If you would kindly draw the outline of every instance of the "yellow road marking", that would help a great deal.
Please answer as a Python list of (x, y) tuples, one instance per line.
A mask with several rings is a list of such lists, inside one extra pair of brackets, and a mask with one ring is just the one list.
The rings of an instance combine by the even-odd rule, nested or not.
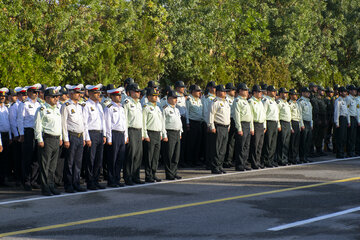
[(231, 197), (211, 200), (205, 201), (186, 204), (172, 206), (141, 211), (122, 214), (110, 216), (96, 218), (71, 222), (66, 223), (28, 229), (10, 232), (0, 234), (0, 237), (12, 236), (17, 235), (48, 230), (61, 228), (68, 227), (85, 224), (97, 222), (128, 217), (160, 212), (198, 206), (228, 201), (259, 196), (285, 192), (290, 191), (305, 189), (340, 183), (360, 180), (360, 177), (353, 177), (355, 178), (350, 178), (321, 183), (302, 186), (269, 191)]

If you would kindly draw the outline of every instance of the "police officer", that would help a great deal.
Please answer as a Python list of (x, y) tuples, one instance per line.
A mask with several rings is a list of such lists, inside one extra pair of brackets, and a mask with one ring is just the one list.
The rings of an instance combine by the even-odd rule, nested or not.
[(350, 127), (350, 118), (347, 105), (345, 99), (347, 95), (347, 91), (343, 86), (338, 89), (340, 96), (336, 99), (334, 109), (334, 123), (336, 127), (336, 157), (339, 158), (344, 158), (344, 148), (346, 143), (347, 135), (347, 127)]
[(5, 182), (10, 175), (10, 169), (11, 163), (9, 160), (9, 147), (10, 141), (12, 138), (10, 125), (9, 118), (9, 111), (5, 104), (5, 101), (9, 91), (7, 88), (1, 88), (0, 91), (0, 133), (2, 140), (2, 146), (3, 150), (0, 154), (0, 185), (6, 184), (5, 183)]
[(103, 84), (99, 84), (95, 86), (91, 85), (86, 85), (86, 89), (88, 90), (89, 94), (89, 98), (86, 102), (83, 108), (83, 113), (85, 129), (84, 128), (86, 147), (85, 151), (86, 157), (86, 173), (87, 189), (92, 190), (104, 189), (106, 187), (99, 183), (100, 174), (103, 158), (103, 148), (106, 141), (106, 130), (104, 118), (104, 114), (103, 109), (100, 103), (100, 92)]
[(264, 168), (264, 163), (260, 162), (264, 139), (264, 134), (266, 130), (266, 114), (264, 106), (261, 100), (262, 98), (262, 91), (259, 85), (254, 85), (252, 89), (252, 96), (248, 101), (250, 105), (253, 118), (254, 130), (254, 134), (251, 138), (250, 147), (250, 155), (251, 165), (253, 169)]
[(107, 90), (107, 94), (110, 96), (111, 102), (108, 106), (104, 108), (105, 121), (106, 127), (106, 134), (108, 149), (107, 159), (106, 157), (108, 174), (107, 181), (108, 181), (107, 186), (115, 188), (125, 186), (120, 182), (121, 176), (121, 172), (126, 155), (126, 145), (128, 142), (128, 132), (127, 121), (124, 108), (121, 104), (122, 91), (124, 90), (121, 86), (120, 88)]
[(310, 150), (312, 136), (313, 121), (312, 116), (312, 106), (310, 100), (310, 92), (309, 88), (305, 87), (304, 86), (301, 90), (302, 97), (298, 100), (298, 104), (300, 112), (301, 117), (301, 121), (300, 125), (301, 129), (300, 138), (300, 144), (299, 153), (300, 161), (304, 163), (307, 162), (311, 162), (308, 158)]
[(288, 96), (288, 92), (286, 88), (280, 88), (279, 91), (279, 98), (277, 101), (278, 106), (279, 110), (279, 117), (281, 128), (281, 130), (278, 135), (277, 144), (276, 160), (279, 165), (283, 166), (287, 164), (289, 159), (288, 158), (290, 141), (291, 133), (294, 132), (291, 125), (291, 109), (290, 105), (287, 100)]
[(233, 116), (234, 116), (233, 120), (235, 125), (235, 150), (234, 154), (235, 162), (235, 170), (238, 171), (251, 170), (251, 166), (248, 160), (250, 147), (250, 140), (252, 135), (254, 135), (254, 126), (252, 113), (250, 105), (247, 98), (248, 98), (249, 89), (245, 83), (240, 83), (237, 87), (238, 96), (235, 100), (232, 107)]
[(264, 138), (264, 144), (262, 154), (262, 161), (266, 167), (277, 167), (278, 165), (274, 160), (276, 149), (277, 138), (278, 134), (281, 130), (281, 126), (279, 120), (279, 109), (276, 103), (275, 99), (276, 93), (276, 89), (271, 84), (267, 89), (267, 96), (263, 98), (262, 103), (263, 101), (264, 108), (266, 115), (266, 132)]
[[(325, 99), (324, 99), (326, 106), (326, 118), (328, 122), (327, 127), (325, 134), (324, 146), (325, 150), (326, 151), (331, 152), (332, 150), (329, 145), (330, 145), (330, 141), (332, 136), (333, 130), (333, 124), (334, 116), (333, 118), (334, 110), (334, 102), (335, 100), (334, 96), (333, 98), (334, 92), (333, 88), (329, 87), (327, 87), (325, 91), (326, 95)], [(333, 146), (334, 148), (334, 144), (333, 142)]]
[(80, 174), (82, 166), (83, 150), (85, 143), (84, 127), (83, 112), (83, 106), (79, 103), (80, 99), (80, 95), (84, 88), (82, 84), (77, 85), (66, 85), (67, 89), (69, 89), (70, 99), (63, 104), (61, 109), (62, 121), (63, 146), (66, 150), (65, 152), (64, 169), (63, 173), (64, 183), (65, 192), (70, 193), (79, 192), (83, 192), (87, 190), (80, 185)]
[(123, 86), (125, 90), (124, 92), (123, 90), (121, 104), (124, 105), (124, 101), (128, 98), (129, 94), (128, 87), (133, 84), (135, 83), (133, 78), (127, 78), (126, 80), (125, 78), (124, 85), (125, 86)]
[[(355, 152), (357, 156), (360, 156), (360, 126), (357, 127), (356, 139), (355, 148)], [(357, 105), (357, 109), (359, 112), (360, 114), (360, 88), (358, 88), (357, 91), (356, 101)]]
[(155, 88), (151, 87), (146, 90), (146, 94), (147, 102), (143, 108), (143, 124), (144, 146), (145, 174), (145, 181), (150, 183), (155, 182), (159, 182), (162, 180), (156, 176), (159, 161), (161, 145), (163, 127), (163, 119), (162, 112), (158, 105), (157, 106), (158, 101), (159, 91)]
[(315, 156), (326, 156), (326, 155), (323, 151), (323, 142), (325, 135), (325, 131), (327, 127), (326, 110), (327, 107), (325, 102), (324, 95), (324, 90), (325, 90), (322, 86), (318, 86), (318, 89), (317, 94), (315, 94), (312, 101), (313, 105), (313, 120), (314, 124), (313, 135), (313, 141), (316, 149), (316, 153)]
[(360, 123), (359, 108), (357, 108), (357, 102), (356, 98), (357, 94), (357, 89), (354, 85), (350, 85), (348, 89), (349, 94), (345, 99), (347, 105), (349, 117), (350, 119), (350, 126), (347, 131), (347, 142), (346, 146), (347, 154), (348, 157), (355, 157), (355, 148), (357, 131), (357, 127), (360, 126)]
[(143, 126), (143, 122), (142, 109), (140, 101), (140, 93), (141, 89), (139, 89), (138, 84), (134, 83), (128, 86), (129, 97), (124, 101), (125, 114), (127, 117), (128, 130), (129, 142), (126, 149), (126, 158), (124, 168), (124, 178), (126, 186), (127, 185), (142, 184), (146, 183), (140, 179), (140, 169), (143, 152), (142, 142), (144, 139), (142, 130)]
[(181, 116), (181, 120), (183, 125), (183, 131), (181, 141), (180, 159), (179, 164), (181, 166), (186, 167), (185, 161), (187, 137), (186, 116), (186, 104), (185, 87), (186, 87), (183, 81), (177, 81), (174, 86), (177, 97), (178, 95), (176, 106), (179, 110)]
[[(158, 90), (158, 86), (159, 88), (158, 83), (157, 85), (155, 81), (149, 81), (147, 84), (147, 88), (146, 88), (144, 96), (140, 99), (142, 100), (140, 101), (142, 106), (143, 106), (149, 102), (146, 94), (146, 90), (152, 88)], [(160, 100), (157, 96), (157, 105), (158, 103), (160, 107)]]
[[(230, 130), (228, 136), (228, 143), (223, 166), (226, 168), (233, 167), (234, 157), (234, 153), (235, 137), (236, 131), (234, 119), (234, 114), (232, 110), (231, 111), (231, 115), (230, 113), (231, 119)], [(232, 106), (234, 101), (236, 90), (237, 88), (230, 82), (225, 85), (225, 87), (227, 91), (226, 96), (226, 100), (227, 100), (229, 104), (231, 109), (233, 109)]]
[(60, 193), (55, 187), (54, 183), (55, 179), (55, 172), (59, 153), (59, 149), (62, 144), (62, 136), (61, 117), (60, 110), (57, 106), (57, 96), (59, 96), (59, 92), (54, 89), (47, 89), (44, 93), (45, 98), (45, 102), (42, 106), (37, 109), (35, 116), (35, 139), (37, 140), (39, 148), (39, 155), (40, 173), (42, 194), (46, 196), (59, 195)]
[(191, 166), (196, 166), (200, 165), (200, 161), (201, 143), (203, 139), (202, 117), (203, 109), (203, 104), (200, 98), (201, 94), (201, 88), (197, 85), (191, 85), (189, 89), (190, 95), (186, 101), (186, 109), (187, 113), (186, 116), (187, 128), (189, 129), (188, 134), (188, 145), (186, 158), (188, 162), (186, 163)]
[(204, 120), (203, 127), (203, 131), (204, 135), (203, 148), (202, 148), (205, 155), (204, 158), (205, 158), (205, 162), (208, 168), (210, 169), (210, 152), (209, 148), (210, 146), (210, 142), (214, 140), (211, 138), (215, 138), (215, 135), (210, 133), (208, 130), (209, 118), (209, 112), (210, 106), (212, 102), (216, 97), (216, 84), (214, 81), (210, 81), (206, 86), (205, 94), (201, 98), (203, 105), (203, 122)]
[(180, 145), (181, 135), (183, 130), (182, 127), (181, 117), (179, 109), (176, 106), (178, 95), (173, 91), (169, 91), (167, 98), (168, 103), (164, 106), (162, 110), (163, 114), (164, 127), (162, 135), (163, 135), (164, 149), (163, 153), (165, 169), (166, 179), (169, 180), (181, 179), (177, 172), (180, 155)]
[(302, 120), (300, 113), (300, 110), (297, 102), (298, 96), (298, 92), (294, 89), (290, 89), (289, 93), (290, 97), (289, 103), (291, 114), (291, 130), (292, 128), (289, 146), (289, 163), (293, 164), (297, 164), (298, 163), (297, 158), (299, 153), (300, 135), (300, 127)]
[(39, 174), (39, 164), (37, 160), (37, 144), (34, 135), (34, 129), (35, 125), (34, 120), (36, 110), (41, 106), (38, 100), (38, 92), (41, 87), (41, 84), (35, 84), (35, 85), (26, 87), (27, 93), (28, 98), (19, 104), (17, 115), (17, 121), (18, 129), (20, 136), (19, 140), (22, 144), (22, 170), (24, 189), (31, 192), (32, 188), (39, 189), (40, 187), (37, 182)]
[(216, 136), (210, 143), (211, 157), (210, 156), (211, 171), (213, 174), (217, 174), (226, 173), (222, 167), (225, 156), (228, 137), (228, 133), (230, 126), (230, 111), (231, 111), (229, 103), (226, 100), (226, 90), (223, 85), (218, 85), (216, 88), (216, 98), (212, 102), (210, 107), (209, 116), (209, 123), (208, 127), (210, 132)]

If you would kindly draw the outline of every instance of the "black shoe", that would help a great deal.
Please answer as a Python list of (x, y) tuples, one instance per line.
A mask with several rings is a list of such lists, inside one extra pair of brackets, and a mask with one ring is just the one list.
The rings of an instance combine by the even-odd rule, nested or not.
[(132, 186), (136, 184), (131, 180), (125, 180), (125, 184), (129, 186)]
[(223, 169), (220, 169), (220, 171), (224, 174), (228, 173)]
[(99, 189), (106, 189), (106, 186), (102, 185), (98, 183), (94, 185)]
[(166, 177), (166, 180), (175, 180), (175, 178), (173, 177)]
[(132, 181), (136, 184), (145, 184), (145, 182), (139, 179), (136, 179)]
[(231, 163), (224, 163), (223, 166), (225, 168), (230, 168), (235, 166)]
[(108, 182), (107, 186), (113, 188), (118, 188), (119, 186), (115, 183), (111, 183), (109, 184)]
[(155, 180), (151, 178), (149, 179), (145, 179), (145, 182), (150, 183), (154, 183), (155, 181)]
[(118, 187), (122, 187), (126, 186), (122, 183), (118, 182), (116, 183)]
[(274, 166), (273, 165), (269, 163), (266, 163), (264, 164), (266, 168), (273, 168)]
[(248, 171), (252, 170), (253, 169), (249, 166), (245, 166), (244, 169)]
[(235, 171), (244, 171), (245, 169), (241, 166), (237, 166), (236, 168), (235, 166)]
[(182, 177), (177, 174), (174, 176), (174, 178), (180, 180), (178, 179), (182, 179)]
[(163, 180), (155, 176), (154, 179), (156, 182), (161, 182)]
[(43, 190), (41, 191), (42, 195), (47, 196), (52, 196), (53, 195), (50, 190)]
[(75, 190), (78, 192), (86, 192), (87, 191), (86, 188), (82, 187), (79, 185), (75, 185), (74, 187), (74, 191)]
[(36, 183), (30, 185), (33, 187), (31, 188), (36, 189), (40, 189), (40, 185)]
[(284, 162), (279, 162), (278, 165), (281, 166), (286, 166), (288, 164)]
[(256, 170), (260, 168), (258, 165), (253, 165), (255, 164), (251, 165), (251, 168)]
[(66, 193), (75, 193), (75, 191), (73, 187), (72, 186), (70, 187), (66, 187), (65, 190)]
[(98, 190), (98, 187), (94, 185), (88, 185), (87, 188), (89, 190)]
[(275, 167), (278, 167), (279, 166), (277, 162), (272, 162), (271, 165)]
[(218, 170), (212, 170), (211, 173), (214, 174), (222, 174), (222, 171)]
[(62, 193), (56, 189), (54, 188), (56, 187), (52, 186), (50, 187), (49, 187), (52, 194), (55, 195), (59, 195)]
[(32, 189), (31, 185), (27, 184), (24, 185), (24, 190), (27, 191), (32, 191)]

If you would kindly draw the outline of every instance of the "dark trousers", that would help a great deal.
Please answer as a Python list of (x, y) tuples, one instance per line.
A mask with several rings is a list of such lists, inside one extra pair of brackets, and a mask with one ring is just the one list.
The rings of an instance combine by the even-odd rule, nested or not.
[(10, 167), (11, 165), (9, 157), (9, 133), (7, 132), (1, 132), (1, 137), (3, 150), (0, 154), (0, 184), (4, 181), (6, 177), (10, 177), (10, 172), (11, 168)]
[(297, 157), (299, 153), (300, 135), (300, 131), (299, 122), (297, 121), (291, 121), (293, 131), (295, 132), (291, 133), (290, 141), (289, 146), (289, 162), (293, 163), (297, 163)]
[(188, 134), (188, 139), (187, 156), (186, 158), (188, 163), (193, 165), (199, 163), (200, 161), (201, 146), (203, 134), (202, 122), (198, 121), (190, 120), (190, 128)]
[(234, 155), (235, 161), (235, 165), (236, 169), (244, 169), (246, 166), (249, 167), (248, 156), (249, 158), (250, 144), (251, 137), (250, 130), (250, 122), (241, 122), (241, 125), (243, 134), (242, 136), (237, 133), (237, 129), (236, 131), (235, 138), (235, 144), (234, 146), (235, 150)]
[(262, 153), (262, 162), (265, 164), (272, 164), (274, 161), (275, 154), (276, 150), (276, 146), (278, 133), (278, 123), (275, 121), (267, 121), (267, 130), (264, 137), (264, 143)]
[(215, 137), (210, 143), (210, 152), (211, 150), (210, 164), (211, 170), (216, 171), (222, 170), (222, 166), (224, 161), (225, 156), (228, 137), (228, 127), (216, 124), (215, 123), (216, 132), (215, 134), (211, 133), (216, 136)]
[(59, 153), (59, 155), (56, 168), (55, 175), (55, 184), (60, 185), (63, 183), (63, 179), (64, 165), (66, 150), (63, 146), (60, 146)]
[(345, 157), (344, 156), (344, 150), (346, 142), (347, 136), (347, 125), (348, 127), (347, 117), (343, 116), (340, 116), (339, 119), (339, 126), (340, 127), (336, 128), (336, 157), (341, 158)]
[(144, 141), (144, 151), (145, 171), (145, 178), (148, 180), (153, 180), (155, 176), (156, 178), (156, 173), (158, 166), (159, 159), (161, 146), (161, 132), (153, 131), (149, 131), (148, 129), (148, 135), (150, 139), (150, 142)]
[(64, 187), (67, 188), (74, 187), (78, 187), (80, 184), (80, 174), (82, 165), (83, 151), (84, 147), (83, 142), (83, 137), (82, 135), (78, 136), (76, 136), (69, 134), (69, 138), (70, 146), (66, 151), (64, 163), (64, 174), (63, 172), (64, 180)]
[(60, 140), (59, 136), (53, 136), (46, 134), (44, 134), (43, 139), (44, 143), (44, 147), (39, 147), (39, 158), (40, 172), (41, 186), (42, 190), (50, 191), (49, 190), (49, 188), (54, 188), (55, 172), (59, 155), (59, 148)]
[(121, 170), (122, 170), (125, 159), (126, 153), (125, 136), (124, 132), (116, 131), (112, 131), (112, 144), (113, 145), (109, 146), (109, 151), (107, 155), (108, 181), (108, 185), (114, 184), (118, 184), (120, 182), (121, 176)]
[(15, 177), (16, 182), (20, 182), (22, 178), (21, 165), (21, 147), (22, 145), (17, 140), (15, 141), (13, 135), (13, 140), (11, 144), (9, 146), (9, 159), (11, 159), (11, 168), (13, 173), (14, 179)]
[(103, 149), (104, 145), (103, 134), (101, 131), (97, 131), (89, 130), (89, 132), (91, 143), (91, 147), (86, 147), (86, 175), (87, 185), (88, 187), (97, 185), (99, 182), (100, 173), (102, 165), (103, 157)]
[(224, 163), (228, 164), (232, 164), (234, 161), (234, 156), (235, 148), (234, 150), (235, 144), (235, 137), (237, 133), (237, 130), (235, 126), (235, 122), (233, 118), (231, 118), (230, 130), (229, 131), (228, 136), (228, 140), (226, 153), (224, 161)]
[(356, 131), (356, 138), (355, 151), (357, 155), (360, 155), (360, 126), (357, 126)]
[(323, 151), (323, 143), (325, 136), (325, 132), (327, 129), (327, 127), (325, 121), (325, 117), (323, 116), (321, 116), (318, 120), (314, 121), (313, 137), (313, 141), (317, 152), (320, 153)]
[(128, 130), (129, 142), (127, 145), (126, 150), (126, 157), (124, 169), (124, 179), (125, 181), (140, 180), (140, 168), (142, 159), (143, 151), (142, 135), (142, 131), (141, 129), (129, 128)]
[(180, 131), (168, 130), (167, 131), (168, 142), (164, 142), (164, 152), (163, 150), (164, 156), (164, 162), (166, 178), (172, 178), (177, 174), (178, 164), (180, 156), (180, 147), (181, 143), (180, 138)]
[(348, 156), (355, 156), (355, 148), (357, 132), (357, 128), (358, 124), (356, 118), (357, 117), (351, 116), (350, 119), (350, 126), (347, 130), (347, 143), (346, 148)]
[(183, 116), (181, 116), (181, 118), (183, 130), (181, 141), (180, 152), (180, 158), (179, 163), (180, 165), (184, 164), (186, 160), (185, 159), (186, 155), (187, 141), (187, 129), (186, 118)]
[(309, 121), (304, 121), (303, 120), (305, 129), (301, 131), (300, 136), (300, 141), (299, 156), (301, 161), (302, 161), (308, 158), (310, 150), (310, 148), (312, 144), (311, 140), (312, 138), (311, 134), (312, 136), (311, 122)]
[(288, 163), (288, 158), (289, 148), (291, 133), (291, 123), (289, 122), (284, 121), (280, 121), (281, 126), (281, 130), (278, 134), (277, 142), (276, 155), (276, 161), (280, 164), (284, 164)]
[(25, 128), (24, 131), (24, 141), (22, 144), (22, 167), (23, 181), (24, 185), (30, 185), (35, 183), (38, 181), (39, 173), (39, 168), (37, 145), (37, 141), (35, 140), (34, 133), (34, 129), (30, 128)]
[(251, 136), (250, 147), (250, 157), (252, 168), (257, 167), (257, 168), (262, 165), (260, 162), (261, 155), (263, 146), (264, 136), (264, 127), (263, 123), (260, 123), (254, 122), (254, 134), (255, 135)]

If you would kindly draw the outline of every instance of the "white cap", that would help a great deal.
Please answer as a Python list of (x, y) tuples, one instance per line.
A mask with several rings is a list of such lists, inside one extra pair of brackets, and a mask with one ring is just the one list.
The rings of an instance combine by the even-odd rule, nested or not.
[(86, 87), (86, 89), (91, 91), (92, 90), (97, 91), (101, 91), (101, 88), (104, 86), (101, 84), (96, 84), (98, 85), (93, 86), (95, 85), (86, 85), (85, 89)]
[(74, 85), (70, 85), (68, 84), (64, 86), (69, 90), (82, 91), (84, 87), (83, 84)]
[(119, 87), (119, 88), (108, 90), (107, 91), (108, 94), (121, 94), (124, 90), (124, 88), (123, 87)]
[(40, 90), (42, 86), (42, 85), (38, 83), (36, 84), (35, 84), (31, 86), (27, 86), (25, 87), (27, 90), (32, 89), (36, 90)]
[(2, 88), (0, 88), (0, 96), (5, 96), (9, 91), (9, 89), (4, 87)]

